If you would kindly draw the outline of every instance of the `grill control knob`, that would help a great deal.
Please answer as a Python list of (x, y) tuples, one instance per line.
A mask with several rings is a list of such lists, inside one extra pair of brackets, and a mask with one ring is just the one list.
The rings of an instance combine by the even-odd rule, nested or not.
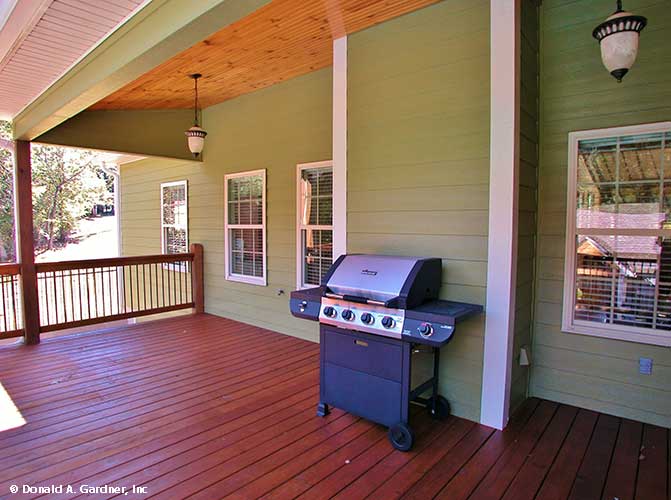
[(374, 318), (372, 314), (368, 313), (363, 313), (361, 317), (361, 321), (365, 324), (366, 324), (370, 325), (374, 323)]
[(384, 327), (388, 329), (393, 327), (395, 323), (394, 319), (393, 318), (389, 316), (384, 316), (381, 321), (383, 326)]
[(343, 319), (348, 320), (346, 321), (351, 321), (355, 318), (354, 312), (348, 309), (344, 309), (341, 314)]
[(332, 318), (336, 316), (336, 311), (333, 307), (329, 306), (328, 306), (324, 308), (324, 315)]
[(418, 331), (421, 336), (425, 338), (431, 337), (433, 333), (433, 328), (431, 324), (427, 323), (423, 323), (418, 327)]

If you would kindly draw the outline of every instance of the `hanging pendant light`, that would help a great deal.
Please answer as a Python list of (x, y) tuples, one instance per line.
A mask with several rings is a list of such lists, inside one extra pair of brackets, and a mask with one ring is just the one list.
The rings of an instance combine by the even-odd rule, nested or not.
[(198, 116), (199, 112), (198, 101), (198, 80), (202, 75), (198, 73), (189, 75), (194, 81), (194, 91), (195, 95), (194, 106), (194, 125), (184, 133), (188, 139), (188, 145), (189, 149), (196, 159), (203, 150), (205, 138), (207, 132), (199, 126), (199, 121)]
[(635, 62), (638, 50), (640, 33), (647, 24), (647, 19), (642, 16), (637, 16), (623, 10), (621, 0), (617, 0), (617, 10), (602, 23), (593, 30), (593, 37), (599, 40), (603, 64), (619, 83)]

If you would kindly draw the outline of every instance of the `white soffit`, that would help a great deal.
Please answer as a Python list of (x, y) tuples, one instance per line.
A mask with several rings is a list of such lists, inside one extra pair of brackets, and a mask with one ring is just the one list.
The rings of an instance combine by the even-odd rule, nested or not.
[(70, 68), (150, 0), (0, 0), (0, 119), (11, 119), (36, 98)]

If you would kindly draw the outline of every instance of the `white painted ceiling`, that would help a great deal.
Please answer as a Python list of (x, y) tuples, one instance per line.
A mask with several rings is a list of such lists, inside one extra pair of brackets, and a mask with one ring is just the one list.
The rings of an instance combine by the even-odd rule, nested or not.
[(0, 0), (0, 119), (11, 119), (43, 92), (71, 67), (150, 0)]

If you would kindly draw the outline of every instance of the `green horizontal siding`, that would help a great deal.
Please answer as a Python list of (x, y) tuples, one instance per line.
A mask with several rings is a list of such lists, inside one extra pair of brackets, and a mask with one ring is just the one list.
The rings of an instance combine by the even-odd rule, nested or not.
[(520, 107), (520, 161), (518, 222), (517, 273), (516, 303), (514, 333), (511, 387), (511, 411), (514, 412), (527, 397), (530, 369), (525, 366), (520, 366), (520, 351), (523, 347), (530, 351), (532, 342), (534, 291), (535, 254), (537, 225), (537, 184), (539, 157), (538, 149), (539, 139), (539, 9), (533, 0), (523, 0), (521, 20), (521, 72)]
[[(565, 227), (566, 222), (567, 148), (568, 133), (572, 131), (671, 120), (671, 59), (668, 48), (668, 34), (671, 29), (671, 13), (667, 2), (659, 0), (628, 0), (626, 9), (649, 18), (649, 26), (642, 32), (640, 52), (637, 62), (621, 84), (617, 83), (602, 66), (598, 45), (591, 37), (591, 29), (612, 12), (615, 3), (608, 0), (545, 0), (542, 5), (541, 96), (541, 157), (540, 168), (537, 261), (533, 362), (530, 389), (532, 395), (671, 427), (671, 349), (561, 332)], [(638, 357), (651, 357), (654, 361), (653, 374), (647, 377), (638, 373)]]
[[(189, 242), (204, 244), (206, 311), (262, 327), (316, 341), (318, 336), (316, 324), (294, 318), (289, 314), (288, 295), (296, 284), (295, 231), (296, 164), (331, 159), (331, 100), (332, 77), (329, 68), (205, 109), (203, 118), (208, 134), (203, 164), (151, 158), (123, 166), (121, 176), (122, 249), (124, 255), (160, 253), (160, 183), (184, 179), (188, 182)], [(224, 174), (257, 169), (267, 169), (267, 202), (268, 286), (264, 287), (226, 281), (224, 261)]]
[[(452, 0), (443, 2), (350, 36), (348, 46), (348, 251), (436, 256), (443, 258), (443, 298), (484, 304), (486, 293), (489, 175), (489, 1)], [(480, 413), (484, 320), (478, 318), (459, 327), (454, 340), (444, 350), (439, 390), (451, 401), (455, 414), (477, 420)]]

